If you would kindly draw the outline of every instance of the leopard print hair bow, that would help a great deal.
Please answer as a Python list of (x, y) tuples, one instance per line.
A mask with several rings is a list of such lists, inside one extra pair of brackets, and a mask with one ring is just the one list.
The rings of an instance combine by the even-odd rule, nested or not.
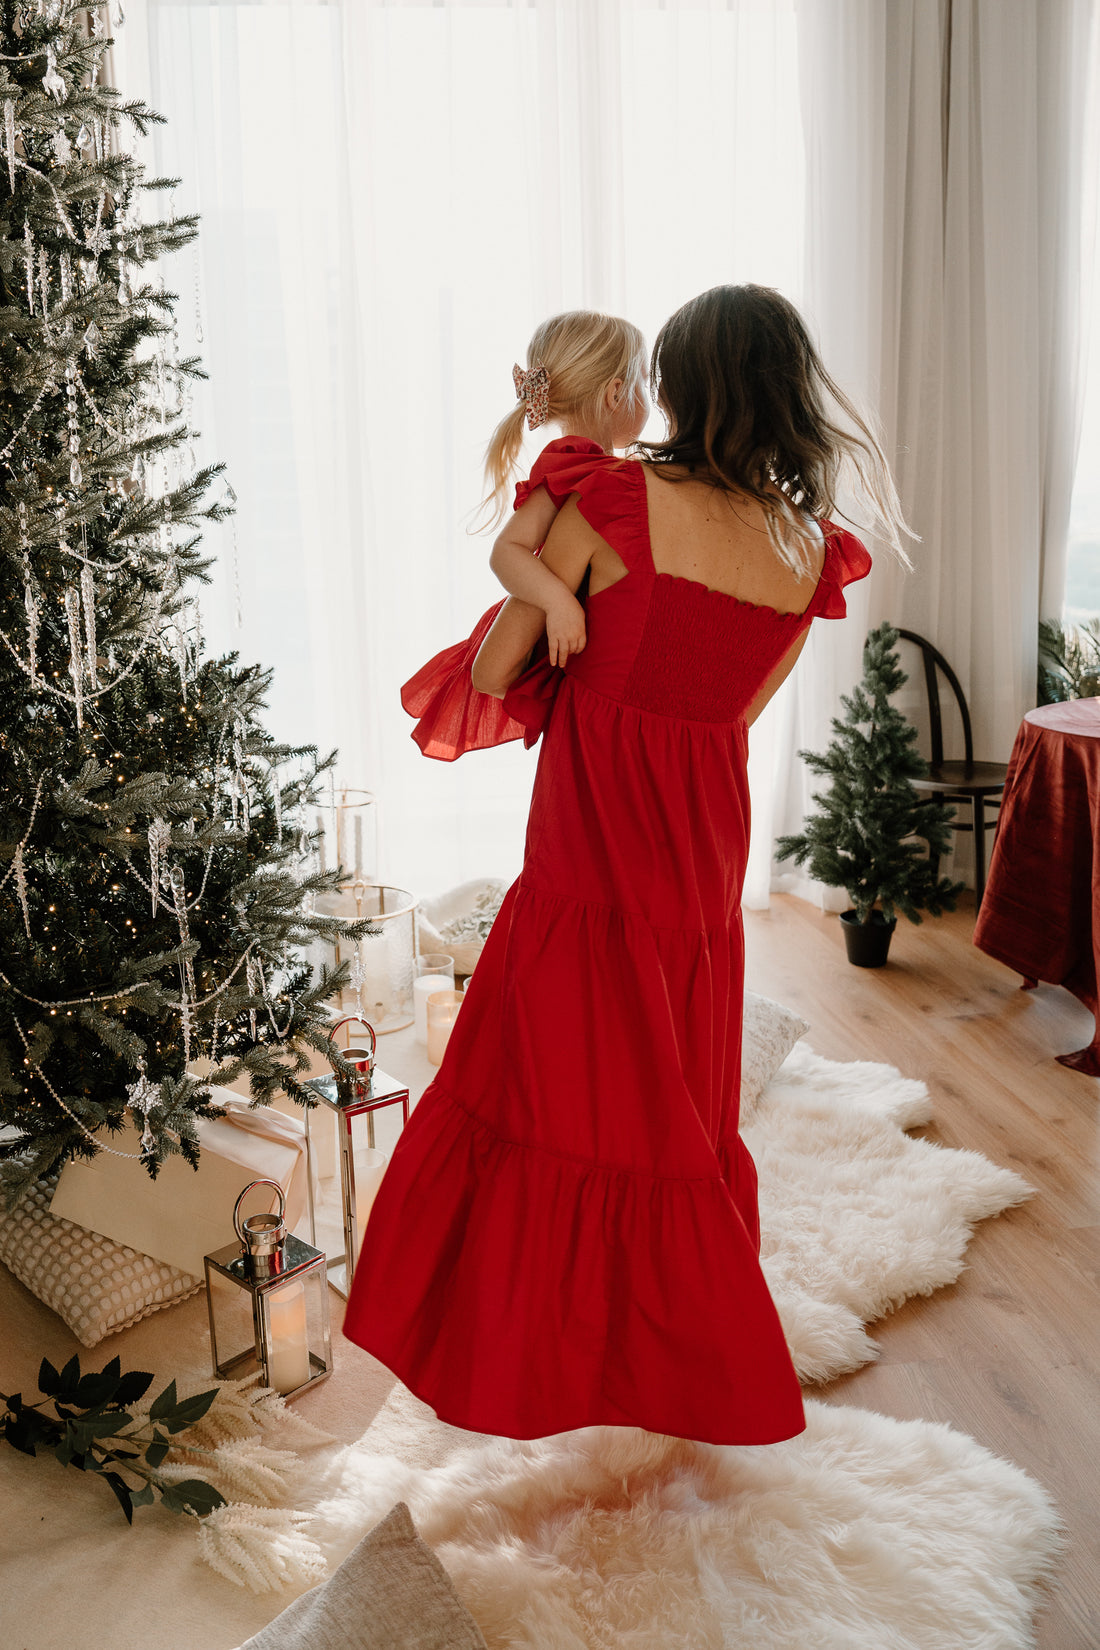
[(548, 420), (550, 376), (546, 368), (541, 363), (526, 371), (516, 363), (512, 369), (517, 399), (525, 404), (526, 421), (529, 429), (533, 431)]

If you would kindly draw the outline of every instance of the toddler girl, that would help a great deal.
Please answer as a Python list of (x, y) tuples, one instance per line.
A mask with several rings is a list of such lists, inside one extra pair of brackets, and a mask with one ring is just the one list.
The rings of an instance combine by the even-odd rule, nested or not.
[[(539, 560), (538, 554), (558, 510), (543, 482), (576, 462), (577, 454), (610, 454), (637, 441), (649, 415), (645, 343), (639, 330), (626, 320), (592, 311), (572, 311), (550, 318), (536, 329), (527, 351), (527, 368), (512, 367), (517, 406), (498, 425), (489, 442), (485, 464), (488, 492), (484, 504), (491, 526), (500, 521), (523, 440), (524, 424), (531, 430), (554, 423), (563, 433), (543, 450), (526, 481), (517, 485), (513, 516), (495, 539), (489, 565), (508, 593), (542, 610), (546, 616), (545, 639), (534, 652), (532, 666), (510, 697), (513, 709), (523, 701), (525, 691), (544, 703), (553, 694), (557, 669), (585, 645), (585, 614), (580, 600)], [(467, 750), (484, 748), (523, 737), (529, 746), (539, 734), (538, 716), (517, 720), (503, 701), (475, 691), (470, 678), (473, 660), (504, 603), (500, 602), (483, 615), (470, 637), (435, 656), (400, 690), (404, 709), (419, 720), (411, 735), (426, 755), (450, 762)]]

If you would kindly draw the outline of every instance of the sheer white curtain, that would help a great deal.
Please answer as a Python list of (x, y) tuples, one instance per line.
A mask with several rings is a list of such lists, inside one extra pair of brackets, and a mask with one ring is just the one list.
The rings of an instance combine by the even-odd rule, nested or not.
[(441, 4), (376, 0), (147, 0), (128, 6), (118, 78), (168, 117), (153, 135), (151, 165), (181, 179), (174, 206), (203, 214), (202, 238), (166, 274), (182, 293), (182, 348), (189, 348), (198, 304), (210, 379), (198, 406), (203, 455), (225, 458), (237, 496), (242, 625), (237, 630), (230, 530), (210, 535), (220, 559), (207, 609), (211, 641), (276, 667), (268, 722), (278, 736), (339, 746), (341, 779), (372, 788), (382, 800), (384, 875), (424, 893), (476, 875), (516, 873), (535, 757), (517, 745), (443, 765), (421, 758), (398, 700), (399, 685), (434, 651), (465, 634), (499, 592), (487, 568), (487, 545), (463, 529), (480, 496), (483, 444), (512, 400), (510, 369), (538, 320), (562, 308), (593, 306), (627, 314), (651, 337), (667, 313), (717, 281), (760, 280), (800, 296), (803, 167), (794, 0), (666, 4), (653, 0), (530, 0)]
[(1031, 697), (1037, 612), (1056, 610), (1076, 426), (1077, 234), (1090, 0), (487, 0), (143, 0), (128, 7), (119, 78), (169, 117), (151, 141), (154, 170), (180, 176), (175, 208), (203, 213), (203, 237), (168, 275), (183, 289), (183, 348), (199, 312), (211, 380), (198, 406), (204, 455), (226, 458), (237, 495), (242, 626), (236, 628), (231, 531), (210, 537), (220, 558), (207, 614), (212, 641), (275, 666), (270, 723), (279, 736), (339, 746), (341, 779), (375, 789), (383, 803), (383, 874), (426, 893), (476, 874), (517, 870), (534, 757), (515, 745), (443, 766), (420, 758), (397, 700), (399, 684), (434, 651), (463, 634), (496, 594), (483, 542), (466, 535), (486, 435), (511, 401), (509, 370), (537, 320), (559, 308), (590, 305), (628, 313), (650, 336), (673, 307), (713, 282), (751, 280), (778, 285), (805, 308), (833, 374), (881, 412), (907, 515), (922, 538), (910, 577), (881, 557), (870, 582), (853, 590), (848, 622), (817, 627), (798, 672), (753, 732), (754, 820), (747, 900), (761, 905), (774, 885), (807, 887), (771, 861), (773, 835), (798, 827), (810, 789), (794, 750), (823, 744), (839, 693), (855, 679), (866, 625), (885, 616), (929, 635), (953, 661), (971, 698), (979, 755), (1002, 756)]

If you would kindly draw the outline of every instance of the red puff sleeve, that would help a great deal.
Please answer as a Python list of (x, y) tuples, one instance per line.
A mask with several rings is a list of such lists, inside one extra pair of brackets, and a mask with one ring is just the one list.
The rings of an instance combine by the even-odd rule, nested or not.
[(817, 591), (811, 606), (811, 616), (835, 619), (845, 618), (847, 611), (844, 587), (867, 576), (872, 566), (872, 558), (864, 545), (855, 535), (831, 521), (825, 520), (820, 523), (825, 537), (825, 555)]
[(514, 509), (518, 510), (538, 487), (545, 485), (553, 500), (560, 507), (572, 491), (578, 490), (577, 485), (569, 485), (570, 478), (580, 485), (591, 472), (593, 459), (608, 461), (608, 455), (596, 442), (584, 438), (566, 437), (550, 443), (545, 447), (533, 466), (529, 478), (516, 484)]

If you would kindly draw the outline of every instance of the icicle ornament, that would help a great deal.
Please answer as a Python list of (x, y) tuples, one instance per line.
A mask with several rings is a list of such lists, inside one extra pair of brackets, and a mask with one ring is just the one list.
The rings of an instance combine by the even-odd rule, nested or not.
[(28, 663), (29, 672), (32, 683), (36, 683), (38, 674), (37, 643), (40, 618), (40, 609), (36, 590), (34, 584), (29, 555), (24, 554), (23, 568), (24, 572), (24, 596), (27, 631)]
[(44, 247), (40, 247), (38, 254), (38, 281), (41, 300), (43, 320), (47, 320), (49, 313), (49, 259), (47, 251)]
[(24, 252), (26, 285), (30, 315), (35, 315), (35, 248), (33, 235), (28, 221), (24, 222)]
[(362, 988), (366, 981), (366, 977), (360, 947), (357, 943), (350, 969), (349, 982), (355, 993), (357, 1015), (363, 1020), (364, 1012), (362, 1000)]
[(14, 857), (13, 867), (16, 890), (23, 917), (25, 930), (28, 940), (32, 939), (29, 916), (23, 845), (21, 842), (16, 849)]
[(181, 621), (177, 621), (174, 628), (173, 644), (176, 663), (180, 675), (182, 700), (187, 704), (187, 694), (189, 658), (186, 635)]
[(80, 600), (76, 590), (71, 586), (66, 589), (64, 600), (68, 625), (70, 649), (69, 673), (73, 683), (76, 717), (78, 730), (83, 728), (83, 670), (80, 628)]
[(162, 818), (156, 817), (147, 829), (150, 857), (150, 876), (152, 900), (152, 915), (157, 916), (160, 885), (165, 872), (165, 868), (163, 856), (171, 841), (171, 826)]
[(40, 605), (33, 575), (30, 555), (31, 545), (27, 519), (26, 503), (21, 499), (17, 506), (24, 581), (24, 600), (27, 628), (28, 670), (32, 683), (37, 682), (37, 641), (40, 622)]
[[(262, 970), (254, 957), (250, 954), (246, 963), (246, 979), (249, 996), (253, 997), (264, 994), (264, 978)], [(255, 1041), (257, 1033), (257, 1015), (254, 1007), (249, 1011), (250, 1029), (251, 1038)]]
[(97, 659), (97, 642), (94, 573), (90, 565), (84, 565), (81, 574), (81, 591), (83, 607), (86, 655), (86, 671), (92, 691), (98, 690)]
[(5, 145), (11, 193), (15, 193), (16, 182), (16, 153), (15, 149), (16, 137), (15, 102), (11, 99), (6, 99), (4, 105)]

